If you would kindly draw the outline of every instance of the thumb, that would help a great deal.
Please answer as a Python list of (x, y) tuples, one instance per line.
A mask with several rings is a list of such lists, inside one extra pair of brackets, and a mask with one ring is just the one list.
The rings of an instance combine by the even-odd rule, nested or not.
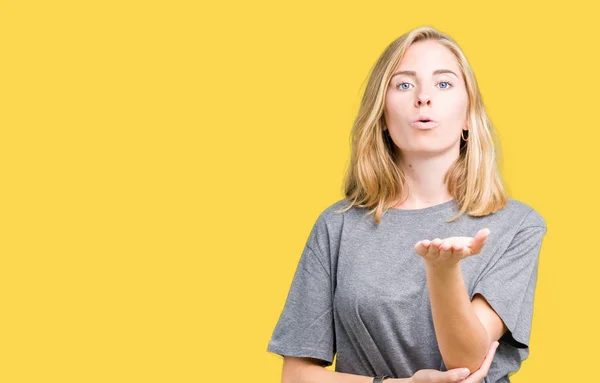
[(479, 230), (473, 238), (470, 248), (474, 254), (478, 254), (481, 250), (486, 242), (490, 231), (488, 228), (484, 228), (486, 229)]
[(468, 377), (470, 373), (469, 369), (465, 368), (458, 368), (450, 370), (442, 372), (443, 376), (443, 380), (440, 380), (439, 383), (449, 383), (458, 382)]
[(487, 240), (488, 237), (491, 231), (489, 228), (485, 228), (480, 230), (476, 233), (475, 238), (478, 241), (482, 241)]

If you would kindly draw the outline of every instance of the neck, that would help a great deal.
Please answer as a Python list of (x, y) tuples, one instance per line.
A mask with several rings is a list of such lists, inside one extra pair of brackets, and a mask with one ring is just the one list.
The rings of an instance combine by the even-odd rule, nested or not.
[(398, 164), (402, 169), (406, 178), (406, 186), (404, 194), (394, 206), (398, 208), (416, 209), (423, 208), (439, 204), (451, 200), (453, 197), (448, 191), (447, 187), (443, 180), (444, 176), (447, 171), (457, 158), (457, 154), (452, 151), (448, 151), (440, 155), (432, 156), (431, 154), (407, 153), (402, 153), (398, 159)]

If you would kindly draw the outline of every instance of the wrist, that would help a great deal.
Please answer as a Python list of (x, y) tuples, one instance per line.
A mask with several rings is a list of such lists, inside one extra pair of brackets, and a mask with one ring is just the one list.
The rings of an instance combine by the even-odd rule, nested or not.
[(451, 274), (455, 272), (460, 269), (460, 262), (455, 263), (450, 265), (446, 264), (439, 264), (432, 262), (426, 261), (425, 266), (426, 272), (438, 275), (444, 275)]

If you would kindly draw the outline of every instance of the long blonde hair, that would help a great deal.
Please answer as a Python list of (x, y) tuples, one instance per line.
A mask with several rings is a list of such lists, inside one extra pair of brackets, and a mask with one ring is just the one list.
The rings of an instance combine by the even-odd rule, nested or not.
[(469, 216), (484, 216), (504, 208), (508, 201), (497, 166), (494, 140), (496, 136), (492, 125), (487, 115), (474, 74), (464, 54), (455, 41), (447, 35), (429, 26), (422, 26), (412, 30), (391, 42), (378, 59), (371, 71), (351, 134), (351, 157), (345, 178), (344, 193), (350, 204), (338, 212), (344, 212), (353, 206), (370, 208), (369, 214), (375, 214), (374, 222), (379, 223), (383, 213), (391, 207), (392, 202), (397, 201), (406, 186), (406, 179), (403, 171), (395, 162), (394, 148), (386, 145), (384, 135), (385, 122), (383, 112), (388, 85), (394, 70), (411, 44), (425, 40), (434, 40), (449, 48), (456, 58), (464, 76), (469, 101), (468, 112), (468, 141), (461, 140), (460, 155), (448, 170), (444, 177), (449, 193), (456, 199), (460, 209), (460, 213), (446, 222), (452, 222), (466, 212)]

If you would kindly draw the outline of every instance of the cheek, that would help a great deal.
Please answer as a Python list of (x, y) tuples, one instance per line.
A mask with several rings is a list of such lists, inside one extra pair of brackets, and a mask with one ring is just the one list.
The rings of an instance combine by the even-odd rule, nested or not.
[(385, 106), (389, 111), (394, 110), (398, 112), (409, 109), (412, 104), (410, 96), (408, 93), (403, 94), (401, 93), (395, 93), (391, 92), (393, 93), (388, 93), (386, 99)]
[(408, 118), (409, 114), (410, 114), (409, 109), (399, 103), (390, 103), (385, 106), (386, 109), (384, 113), (388, 121), (393, 121), (397, 123), (404, 120), (404, 119)]
[(448, 107), (446, 111), (449, 119), (462, 123), (466, 118), (468, 106), (468, 100), (465, 94), (465, 97), (457, 97), (449, 99), (447, 105)]

